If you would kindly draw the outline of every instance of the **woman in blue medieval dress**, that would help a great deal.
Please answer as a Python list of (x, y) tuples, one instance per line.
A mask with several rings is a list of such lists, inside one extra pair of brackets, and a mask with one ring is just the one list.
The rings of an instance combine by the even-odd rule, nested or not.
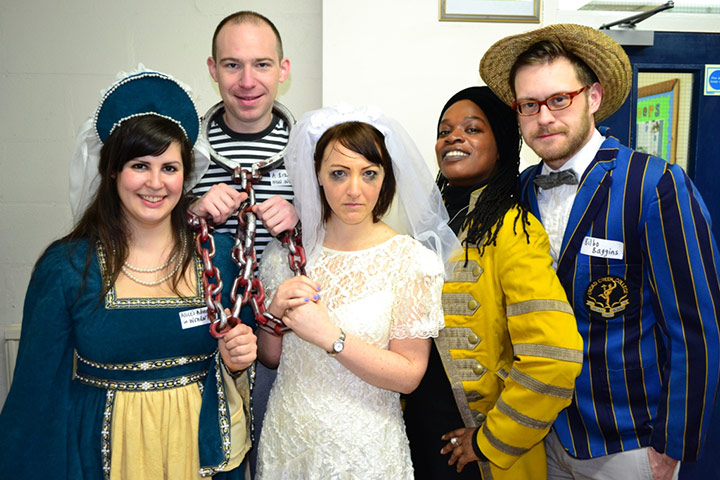
[[(193, 169), (193, 147), (200, 127), (196, 108), (185, 88), (174, 79), (158, 72), (142, 71), (126, 76), (109, 88), (78, 142), (91, 181), (84, 186), (89, 204), (70, 234), (50, 245), (36, 264), (25, 299), (21, 340), (13, 384), (0, 418), (0, 473), (8, 478), (39, 479), (136, 479), (243, 478), (240, 464), (250, 446), (247, 367), (256, 359), (256, 339), (250, 326), (240, 323), (216, 341), (208, 332), (205, 294), (202, 280), (203, 264), (195, 252), (195, 240), (186, 220), (187, 198), (183, 195)], [(214, 264), (231, 280), (238, 271), (228, 255), (216, 255)], [(228, 253), (232, 239), (216, 235), (216, 250)]]

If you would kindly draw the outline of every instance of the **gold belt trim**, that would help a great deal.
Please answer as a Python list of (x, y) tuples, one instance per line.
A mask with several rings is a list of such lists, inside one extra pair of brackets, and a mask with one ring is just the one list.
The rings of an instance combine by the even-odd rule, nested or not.
[(157, 380), (133, 381), (123, 381), (119, 380), (98, 378), (78, 373), (75, 373), (74, 378), (83, 384), (99, 388), (105, 388), (114, 390), (129, 391), (148, 391), (163, 390), (182, 387), (199, 381), (207, 375), (207, 369), (197, 373), (172, 378)]
[(95, 368), (117, 371), (144, 371), (168, 368), (185, 365), (192, 363), (201, 362), (210, 358), (215, 353), (206, 354), (202, 355), (186, 356), (155, 360), (151, 360), (139, 362), (120, 364), (110, 364), (97, 362), (84, 358), (75, 350), (74, 355), (78, 361)]

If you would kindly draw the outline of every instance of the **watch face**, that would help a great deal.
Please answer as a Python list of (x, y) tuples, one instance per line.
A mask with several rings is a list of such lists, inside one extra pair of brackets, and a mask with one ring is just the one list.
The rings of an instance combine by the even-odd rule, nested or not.
[(334, 342), (333, 346), (333, 350), (335, 353), (339, 353), (343, 350), (344, 346), (344, 342), (342, 340), (338, 340)]

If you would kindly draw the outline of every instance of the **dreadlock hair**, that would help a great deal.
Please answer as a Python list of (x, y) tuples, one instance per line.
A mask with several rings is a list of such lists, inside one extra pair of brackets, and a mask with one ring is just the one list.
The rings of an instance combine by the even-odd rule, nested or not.
[[(517, 222), (521, 223), (528, 244), (529, 236), (527, 231), (528, 219), (528, 207), (521, 202), (518, 179), (519, 172), (521, 139), (514, 111), (506, 105), (486, 86), (467, 88), (455, 94), (443, 107), (438, 124), (442, 121), (444, 113), (454, 104), (461, 100), (470, 100), (480, 108), (488, 119), (498, 150), (498, 158), (495, 171), (480, 194), (474, 206), (466, 215), (462, 225), (462, 230), (467, 230), (464, 244), (467, 262), (469, 246), (475, 245), (481, 257), (487, 245), (496, 245), (498, 233), (503, 224), (506, 212), (515, 206), (519, 209), (514, 224), (513, 231), (517, 235)], [(439, 171), (437, 178), (437, 183), (445, 201), (450, 183)]]

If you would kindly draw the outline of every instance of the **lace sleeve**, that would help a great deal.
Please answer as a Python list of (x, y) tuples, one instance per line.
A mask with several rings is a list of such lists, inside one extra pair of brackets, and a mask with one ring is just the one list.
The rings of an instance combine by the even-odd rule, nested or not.
[(266, 247), (261, 258), (258, 275), (265, 290), (265, 307), (269, 306), (280, 284), (287, 279), (293, 276), (293, 273), (289, 266), (288, 254), (287, 251), (277, 239), (273, 239)]
[(444, 319), (442, 305), (443, 271), (443, 265), (435, 253), (417, 244), (404, 261), (407, 267), (395, 283), (396, 287), (391, 338), (397, 339), (412, 338), (426, 338), (437, 337), (439, 332), (444, 326)]

